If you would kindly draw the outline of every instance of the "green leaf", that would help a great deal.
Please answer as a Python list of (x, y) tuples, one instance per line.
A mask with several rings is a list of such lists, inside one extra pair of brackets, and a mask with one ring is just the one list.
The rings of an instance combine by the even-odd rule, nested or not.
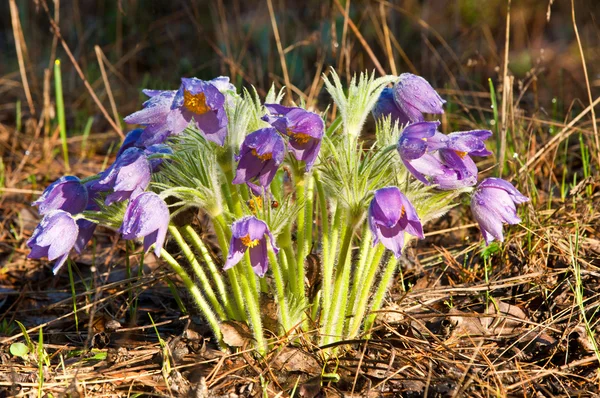
[(24, 343), (19, 342), (11, 344), (10, 349), (10, 353), (14, 356), (23, 358), (29, 353), (29, 349), (28, 348)]

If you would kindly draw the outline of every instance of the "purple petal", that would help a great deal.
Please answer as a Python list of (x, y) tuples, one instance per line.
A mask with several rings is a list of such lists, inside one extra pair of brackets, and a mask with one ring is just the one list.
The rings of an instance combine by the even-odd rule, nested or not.
[(371, 112), (372, 112), (373, 117), (377, 120), (387, 116), (391, 118), (392, 123), (398, 122), (400, 125), (404, 125), (410, 122), (409, 118), (403, 110), (397, 106), (394, 100), (393, 95), (393, 88), (385, 88), (382, 92), (377, 102)]
[(393, 88), (394, 99), (396, 103), (405, 113), (411, 121), (415, 122), (424, 121), (423, 113), (439, 114), (443, 113), (443, 105), (445, 102), (424, 78), (408, 73), (403, 73)]
[(268, 269), (267, 247), (266, 242), (263, 236), (263, 239), (259, 240), (258, 244), (254, 247), (249, 248), (250, 262), (252, 267), (254, 271), (259, 277), (263, 277)]
[(229, 250), (228, 256), (223, 268), (225, 270), (229, 269), (241, 261), (245, 252), (247, 248), (242, 242), (239, 238), (232, 237)]

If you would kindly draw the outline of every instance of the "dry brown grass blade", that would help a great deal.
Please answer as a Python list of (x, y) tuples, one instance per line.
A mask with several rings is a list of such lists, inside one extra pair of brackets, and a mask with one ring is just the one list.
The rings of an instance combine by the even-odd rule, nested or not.
[(21, 41), (22, 37), (21, 30), (21, 24), (20, 24), (18, 8), (15, 0), (10, 0), (10, 7), (11, 19), (16, 50), (20, 73), (24, 91), (29, 108), (32, 115), (36, 115), (36, 111), (30, 89), (23, 55), (25, 43)]
[[(575, 7), (574, 0), (571, 0), (571, 7), (572, 21), (575, 35), (581, 59), (582, 65), (586, 86), (588, 97), (590, 104), (592, 104), (593, 100), (587, 68), (586, 62), (582, 45), (577, 26), (575, 12)], [(590, 109), (592, 120), (592, 124), (594, 132), (594, 137), (596, 149), (593, 153), (599, 165), (600, 165), (600, 147), (599, 134), (595, 114), (595, 110), (593, 104)]]
[[(103, 59), (105, 57), (100, 47), (97, 44), (94, 48), (104, 84), (106, 89), (109, 100), (113, 114), (114, 120), (118, 124), (120, 120), (116, 105), (110, 84), (104, 65)], [(117, 124), (118, 129), (117, 132), (122, 138), (124, 135), (121, 126)], [(120, 13), (117, 14), (120, 15)]]
[(95, 93), (76, 60), (66, 42), (60, 33), (60, 29), (53, 17), (51, 15), (46, 0), (42, 0), (42, 4), (55, 35), (57, 37), (80, 78), (83, 82), (90, 95), (98, 107), (105, 118), (116, 132), (117, 131), (122, 139), (124, 138), (123, 132), (116, 123), (112, 119), (103, 105)]
[(558, 133), (545, 145), (519, 169), (518, 173), (520, 174), (527, 170), (531, 166), (537, 164), (546, 153), (551, 150), (563, 140), (567, 138), (575, 130), (571, 128), (593, 108), (600, 103), (600, 97), (598, 97), (587, 107), (581, 112)]
[(506, 154), (506, 139), (508, 126), (507, 125), (508, 114), (512, 108), (512, 101), (508, 101), (512, 96), (512, 90), (513, 78), (508, 76), (509, 53), (510, 45), (510, 24), (511, 0), (508, 0), (507, 7), (506, 25), (503, 72), (503, 83), (501, 117), (500, 137), (497, 138), (500, 140), (500, 150), (498, 156), (498, 174), (501, 178), (504, 167), (504, 165)]
[(291, 81), (290, 81), (284, 52), (276, 20), (272, 3), (272, 0), (267, 0), (270, 18), (279, 56), (286, 88), (287, 96), (291, 101)]
[(369, 56), (369, 57), (378, 71), (382, 75), (386, 75), (385, 69), (381, 65), (377, 58), (368, 44), (356, 26), (338, 0), (334, 0), (337, 7), (342, 14), (347, 20), (350, 27), (361, 44)]

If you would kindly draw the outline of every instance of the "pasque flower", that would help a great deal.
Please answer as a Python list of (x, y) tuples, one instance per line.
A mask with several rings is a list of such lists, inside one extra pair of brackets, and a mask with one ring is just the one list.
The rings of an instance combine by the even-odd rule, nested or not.
[(103, 172), (101, 177), (94, 185), (94, 189), (101, 191), (113, 190), (106, 198), (105, 203), (109, 205), (116, 202), (128, 199), (135, 190), (143, 191), (148, 185), (150, 181), (152, 172), (151, 165), (144, 151), (136, 147), (132, 147), (124, 151), (117, 159), (110, 168)]
[(423, 77), (408, 73), (402, 73), (393, 88), (393, 94), (395, 103), (406, 115), (409, 121), (416, 122), (424, 120), (423, 113), (435, 114), (443, 114), (443, 105), (445, 102), (427, 81)]
[(170, 214), (166, 203), (156, 194), (152, 192), (144, 192), (138, 194), (130, 200), (124, 215), (122, 224), (119, 230), (125, 240), (143, 238), (144, 250), (146, 251), (154, 244), (155, 246), (154, 253), (159, 256), (165, 240), (170, 218)]
[(392, 123), (398, 122), (400, 125), (404, 125), (410, 122), (409, 118), (406, 114), (396, 103), (394, 99), (393, 89), (388, 87), (383, 90), (377, 102), (371, 112), (372, 112), (373, 117), (377, 120), (387, 116), (391, 117)]
[(305, 161), (305, 166), (306, 172), (310, 170), (316, 159), (320, 148), (325, 126), (323, 120), (318, 114), (296, 107), (287, 107), (277, 104), (265, 104), (268, 114), (262, 118), (269, 123), (281, 133), (289, 137), (288, 148), (298, 161)]
[(401, 158), (406, 167), (415, 178), (428, 185), (432, 183), (437, 184), (440, 189), (454, 189), (476, 185), (478, 169), (469, 155), (480, 156), (486, 156), (491, 153), (486, 149), (484, 141), (492, 135), (491, 131), (479, 130), (452, 133), (447, 136), (436, 131), (440, 122), (416, 122), (408, 126), (402, 131), (397, 148)]
[(181, 78), (182, 83), (178, 91), (144, 91), (152, 97), (143, 104), (145, 108), (126, 117), (125, 122), (132, 124), (141, 124), (147, 126), (139, 139), (137, 143), (146, 146), (163, 142), (169, 135), (179, 135), (192, 122), (204, 134), (205, 138), (223, 146), (226, 137), (228, 118), (224, 107), (226, 99), (218, 88), (230, 88), (228, 77), (220, 77), (211, 81), (205, 81), (195, 78)]
[(257, 130), (247, 136), (242, 144), (239, 155), (235, 157), (238, 162), (235, 178), (231, 181), (235, 184), (249, 183), (252, 180), (256, 179), (261, 187), (265, 188), (269, 186), (285, 156), (285, 143), (283, 139), (274, 128), (269, 127)]
[(75, 244), (79, 230), (76, 222), (72, 216), (68, 212), (61, 210), (54, 210), (46, 215), (34, 231), (32, 237), (26, 242), (31, 251), (27, 258), (39, 259), (37, 258), (48, 257), (49, 261), (57, 260), (52, 270), (56, 274), (66, 260), (70, 251)]
[(263, 277), (268, 268), (267, 247), (266, 237), (268, 236), (272, 247), (275, 253), (279, 253), (274, 238), (265, 222), (253, 216), (248, 216), (234, 222), (231, 228), (232, 232), (232, 237), (230, 243), (229, 253), (224, 267), (225, 271), (240, 262), (246, 250), (249, 250), (250, 260), (251, 265), (254, 271), (259, 277)]
[(523, 195), (510, 183), (500, 178), (485, 178), (479, 185), (471, 197), (471, 209), (475, 218), (478, 223), (486, 243), (488, 245), (495, 239), (503, 242), (503, 223), (514, 224), (519, 224), (521, 220), (518, 216), (516, 210), (516, 204), (521, 204), (530, 200)]
[(63, 176), (46, 188), (40, 197), (31, 205), (38, 206), (40, 215), (44, 215), (54, 210), (63, 210), (72, 214), (77, 214), (84, 210), (87, 204), (88, 198), (88, 192), (86, 187), (76, 176)]
[(388, 249), (392, 251), (397, 258), (401, 256), (401, 252), (404, 245), (404, 232), (420, 238), (424, 238), (422, 226), (416, 211), (412, 204), (397, 187), (391, 186), (377, 190), (370, 204), (368, 212), (368, 220), (370, 228), (374, 238), (374, 245), (380, 242)]

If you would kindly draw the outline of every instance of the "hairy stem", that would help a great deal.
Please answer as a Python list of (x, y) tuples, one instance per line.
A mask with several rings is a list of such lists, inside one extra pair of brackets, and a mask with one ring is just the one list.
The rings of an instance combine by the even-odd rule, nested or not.
[(366, 338), (369, 338), (371, 329), (377, 315), (376, 311), (380, 309), (386, 293), (393, 278), (398, 262), (395, 256), (391, 256), (385, 268), (371, 304), (370, 313), (365, 321), (363, 330), (366, 334)]
[(380, 262), (385, 250), (384, 246), (379, 243), (367, 268), (363, 274), (361, 279), (357, 282), (361, 288), (355, 302), (351, 302), (351, 308), (353, 308), (352, 316), (349, 329), (348, 338), (354, 338), (357, 334), (359, 330), (366, 312), (368, 302)]
[(226, 346), (223, 341), (219, 323), (214, 313), (198, 287), (192, 280), (188, 274), (180, 264), (163, 248), (161, 251), (161, 256), (171, 267), (183, 282), (186, 288), (203, 314), (216, 338), (219, 345), (222, 350), (226, 350)]

